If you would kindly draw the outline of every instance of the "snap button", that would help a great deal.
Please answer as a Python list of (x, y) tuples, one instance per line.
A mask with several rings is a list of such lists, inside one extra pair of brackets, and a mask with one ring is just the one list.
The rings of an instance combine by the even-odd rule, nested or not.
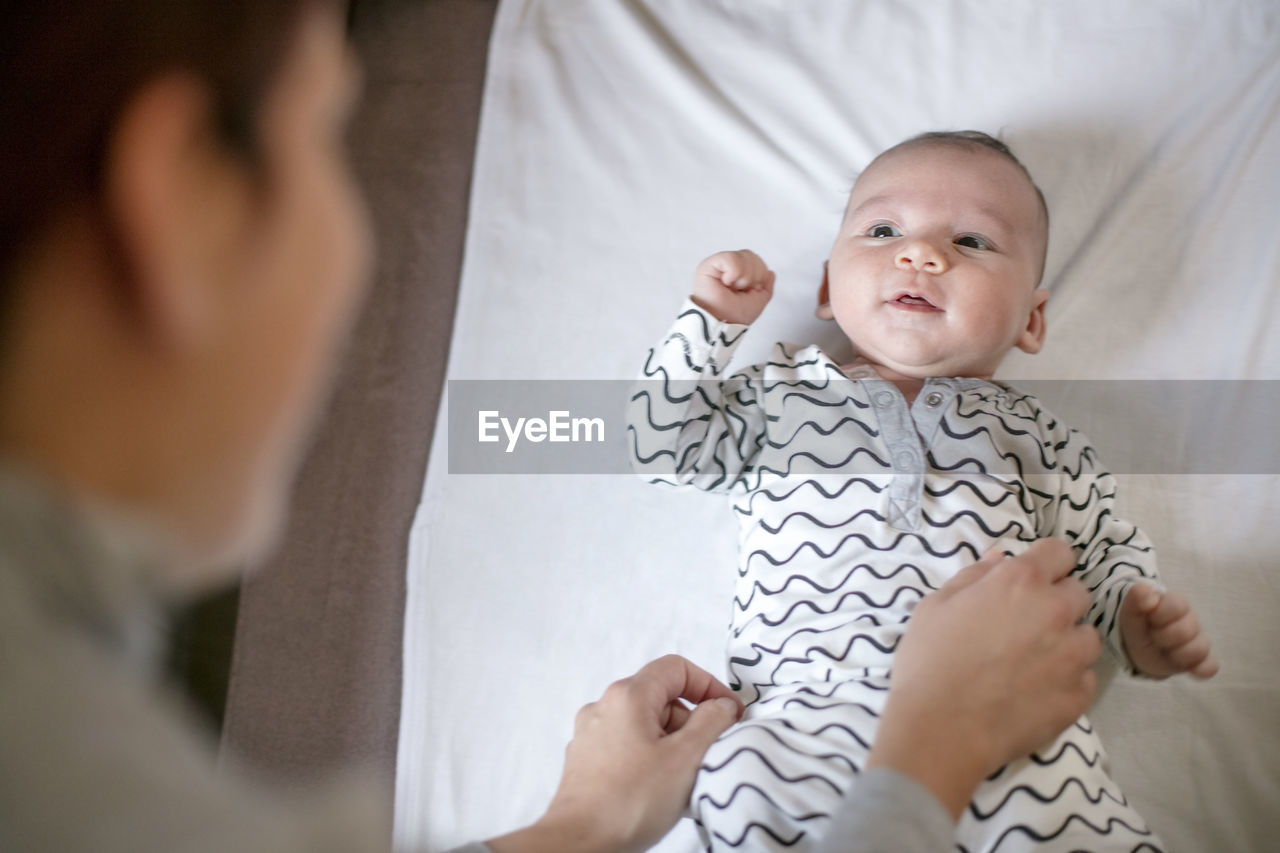
[(913, 468), (918, 460), (916, 454), (910, 451), (901, 451), (896, 455), (895, 460), (899, 468)]
[(935, 391), (928, 394), (925, 398), (925, 404), (929, 407), (937, 407), (942, 403), (944, 398), (941, 393)]
[(893, 395), (887, 391), (880, 391), (874, 396), (873, 400), (876, 405), (883, 407), (889, 406), (893, 400)]

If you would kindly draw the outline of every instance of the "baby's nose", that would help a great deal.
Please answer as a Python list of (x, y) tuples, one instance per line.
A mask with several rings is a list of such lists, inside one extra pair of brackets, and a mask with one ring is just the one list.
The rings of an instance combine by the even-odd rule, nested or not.
[(929, 240), (917, 239), (906, 243), (898, 253), (895, 259), (896, 266), (903, 269), (915, 269), (933, 273), (940, 273), (945, 271), (948, 266), (945, 253), (938, 250)]

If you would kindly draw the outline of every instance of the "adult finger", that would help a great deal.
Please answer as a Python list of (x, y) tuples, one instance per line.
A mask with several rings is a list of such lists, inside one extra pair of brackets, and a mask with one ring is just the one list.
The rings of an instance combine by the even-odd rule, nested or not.
[[(1045, 699), (1056, 714), (1046, 727), (1045, 737), (1051, 739), (1087, 711), (1097, 694), (1097, 675), (1089, 665), (1097, 656), (1100, 646), (1086, 641), (1077, 642), (1073, 635), (1071, 645), (1076, 649), (1083, 650), (1082, 662), (1074, 668), (1073, 673), (1065, 677), (1044, 694)], [(1098, 632), (1089, 629), (1096, 638)]]
[(692, 710), (686, 723), (667, 739), (673, 748), (683, 751), (687, 761), (695, 764), (700, 761), (715, 740), (739, 719), (742, 707), (733, 699), (726, 697), (720, 697), (700, 703)]
[(1052, 590), (1063, 602), (1067, 623), (1074, 623), (1080, 621), (1087, 614), (1092, 602), (1089, 594), (1084, 584), (1074, 578), (1064, 577), (1054, 583)]
[(677, 731), (684, 726), (690, 716), (690, 709), (680, 700), (669, 702), (662, 724), (664, 731), (669, 734)]
[(1035, 570), (1046, 580), (1052, 583), (1067, 577), (1076, 566), (1075, 552), (1071, 547), (1061, 540), (1053, 538), (1042, 538), (1033, 543), (1023, 553), (1012, 559), (1014, 565), (1019, 568), (1027, 567)]
[(588, 703), (580, 708), (575, 717), (574, 724), (574, 729), (575, 735), (579, 733), (595, 719), (598, 715), (598, 703)]
[(1066, 641), (1070, 649), (1078, 655), (1078, 666), (1087, 667), (1093, 664), (1101, 655), (1103, 651), (1103, 643), (1099, 632), (1090, 625), (1076, 625), (1071, 630)]
[(1082, 675), (1077, 696), (1077, 705), (1067, 717), (1066, 721), (1062, 725), (1062, 729), (1085, 713), (1093, 702), (1097, 692), (1097, 675), (1093, 669), (1086, 669)]
[(631, 680), (632, 686), (641, 693), (649, 707), (657, 711), (675, 700), (683, 698), (695, 704), (719, 697), (734, 699), (731, 690), (707, 672), (681, 656), (673, 654), (654, 660), (639, 670)]
[(1040, 698), (1048, 701), (1052, 696), (1051, 708), (1056, 702), (1057, 714), (1049, 728), (1055, 733), (1059, 732), (1086, 711), (1096, 695), (1097, 685), (1096, 672), (1091, 668), (1101, 654), (1103, 647), (1098, 631), (1090, 626), (1077, 625), (1056, 645), (1062, 653), (1058, 679), (1045, 690)]
[(946, 598), (975, 583), (984, 577), (999, 563), (1004, 559), (1003, 553), (993, 549), (989, 551), (978, 561), (959, 570), (940, 587), (936, 594)]

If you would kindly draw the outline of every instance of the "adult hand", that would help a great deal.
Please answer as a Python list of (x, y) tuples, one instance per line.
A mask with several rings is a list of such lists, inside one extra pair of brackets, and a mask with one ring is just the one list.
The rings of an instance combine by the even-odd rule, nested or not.
[[(545, 816), (534, 826), (487, 843), (495, 853), (529, 853), (533, 851), (627, 851), (648, 849), (673, 826), (686, 807), (698, 767), (710, 744), (741, 716), (742, 707), (726, 686), (682, 657), (670, 655), (651, 662), (633, 676), (613, 683), (598, 701), (582, 708), (576, 719), (574, 736), (566, 751), (566, 761), (560, 785)], [(691, 710), (679, 700), (684, 699), (696, 706)]]
[(1090, 602), (1082, 584), (1067, 576), (1076, 563), (1073, 550), (1058, 540), (1040, 540), (1015, 559), (993, 554), (956, 574), (946, 585), (920, 602), (896, 651), (889, 696), (867, 767), (887, 766), (909, 775), (930, 789), (957, 819), (981, 781), (1001, 766), (1047, 744), (1088, 708), (1096, 690), (1095, 674), (1088, 668), (1101, 652), (1101, 640), (1095, 628), (1078, 624)]

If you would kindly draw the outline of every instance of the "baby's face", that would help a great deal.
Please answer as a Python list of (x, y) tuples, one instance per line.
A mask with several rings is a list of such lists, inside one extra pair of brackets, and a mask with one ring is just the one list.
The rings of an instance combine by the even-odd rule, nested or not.
[(908, 377), (949, 376), (989, 377), (1013, 345), (1035, 353), (1043, 338), (1043, 306), (1048, 291), (1036, 290), (1047, 225), (1034, 187), (1017, 166), (995, 151), (950, 145), (922, 145), (893, 152), (868, 168), (857, 180), (828, 267), (831, 312), (862, 358)]

